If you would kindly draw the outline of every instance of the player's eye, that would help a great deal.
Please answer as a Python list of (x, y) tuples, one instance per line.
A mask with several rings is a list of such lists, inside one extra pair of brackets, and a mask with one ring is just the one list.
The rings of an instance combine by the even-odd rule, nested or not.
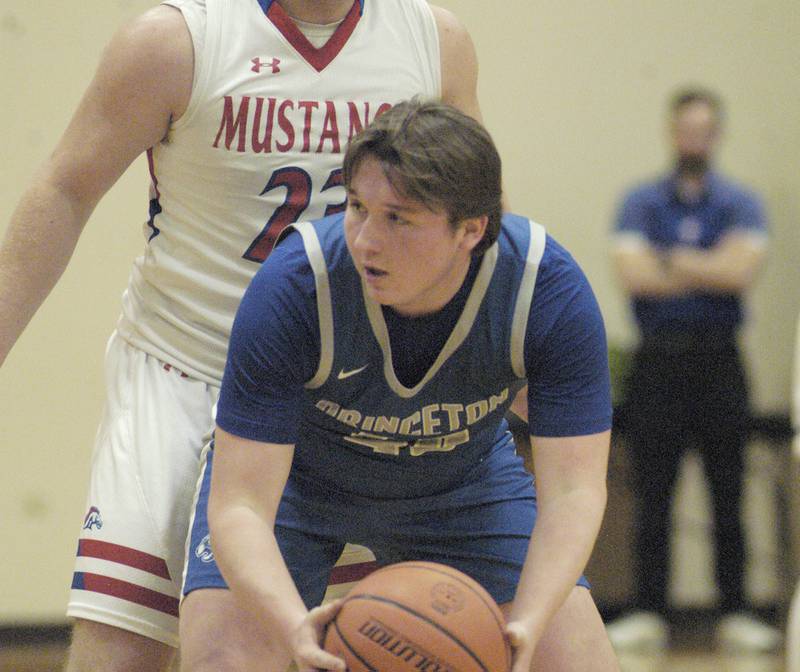
[(408, 220), (402, 217), (396, 212), (390, 210), (386, 216), (388, 222), (392, 224), (399, 225), (406, 225), (410, 223)]

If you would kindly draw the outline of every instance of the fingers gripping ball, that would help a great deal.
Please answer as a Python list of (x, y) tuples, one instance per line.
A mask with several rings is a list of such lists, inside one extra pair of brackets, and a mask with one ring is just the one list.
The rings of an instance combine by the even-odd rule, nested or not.
[(506, 672), (510, 669), (511, 653), (504, 632), (505, 621), (502, 613), (488, 592), (470, 577), (451, 567), (435, 563), (414, 561), (389, 565), (365, 577), (351, 589), (334, 621), (327, 627), (324, 649), (344, 659), (350, 672)]

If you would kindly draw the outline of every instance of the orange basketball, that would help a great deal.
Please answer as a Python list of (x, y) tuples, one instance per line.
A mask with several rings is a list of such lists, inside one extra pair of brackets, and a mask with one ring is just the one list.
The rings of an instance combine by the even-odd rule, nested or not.
[(497, 605), (485, 589), (469, 576), (449, 566), (430, 562), (414, 561), (394, 564), (377, 570), (360, 581), (349, 591), (335, 620), (329, 625), (324, 642), (325, 649), (344, 659), (350, 672), (506, 672), (510, 669), (511, 652), (504, 634), (505, 619)]

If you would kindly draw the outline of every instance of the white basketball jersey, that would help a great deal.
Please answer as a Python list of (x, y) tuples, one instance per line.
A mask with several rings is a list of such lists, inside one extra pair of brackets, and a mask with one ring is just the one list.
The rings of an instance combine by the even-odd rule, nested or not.
[(242, 293), (261, 262), (267, 257), (278, 232), (290, 222), (321, 217), (342, 209), (345, 199), (340, 169), (348, 138), (394, 103), (413, 96), (440, 98), (441, 80), (438, 35), (433, 15), (425, 0), (356, 0), (348, 15), (321, 49), (312, 46), (278, 4), (267, 0), (167, 0), (182, 11), (192, 35), (195, 52), (194, 85), (187, 111), (170, 129), (167, 139), (148, 152), (152, 178), (149, 222), (145, 225), (146, 250), (135, 263), (124, 299), (119, 331), (128, 342), (194, 376), (217, 386), (221, 380), (232, 321)]

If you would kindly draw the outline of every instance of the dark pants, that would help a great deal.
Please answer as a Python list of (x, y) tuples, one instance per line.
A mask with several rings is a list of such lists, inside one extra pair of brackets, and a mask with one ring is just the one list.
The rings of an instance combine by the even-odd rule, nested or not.
[(637, 608), (662, 612), (666, 609), (670, 550), (671, 506), (681, 460), (688, 447), (696, 447), (702, 459), (713, 503), (716, 576), (723, 611), (733, 611), (744, 607), (744, 588), (745, 545), (741, 519), (741, 506), (745, 449), (748, 425), (747, 384), (734, 339), (708, 343), (700, 339), (682, 338), (656, 341), (645, 340), (635, 356), (629, 382), (625, 412), (625, 433), (630, 452), (639, 506), (635, 548), (637, 564)]

